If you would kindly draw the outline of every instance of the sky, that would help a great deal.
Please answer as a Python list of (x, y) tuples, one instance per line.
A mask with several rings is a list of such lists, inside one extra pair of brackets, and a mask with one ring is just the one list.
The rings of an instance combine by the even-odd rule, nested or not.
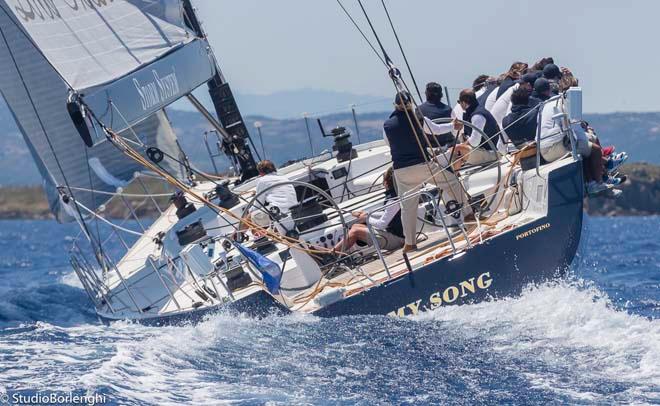
[[(418, 84), (435, 81), (453, 89), (468, 87), (476, 76), (483, 73), (495, 75), (505, 72), (512, 62), (520, 60), (532, 63), (544, 56), (552, 56), (559, 65), (569, 67), (579, 79), (584, 92), (584, 110), (588, 112), (637, 111), (660, 111), (660, 100), (656, 96), (659, 85), (655, 79), (660, 72), (660, 50), (656, 44), (660, 33), (660, 0), (563, 0), (541, 1), (507, 0), (385, 0)], [(335, 0), (193, 0), (223, 71), (235, 92), (251, 94), (268, 94), (280, 91), (312, 89), (346, 92), (363, 95), (390, 97), (394, 92), (387, 71), (343, 13)], [(396, 64), (404, 70), (405, 65), (390, 29), (380, 0), (362, 0), (388, 52)], [(356, 0), (341, 0), (364, 30), (369, 30)]]

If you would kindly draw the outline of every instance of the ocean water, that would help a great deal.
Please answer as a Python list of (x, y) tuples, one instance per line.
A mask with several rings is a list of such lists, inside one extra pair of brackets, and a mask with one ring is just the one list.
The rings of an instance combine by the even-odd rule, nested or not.
[(3, 394), (31, 396), (47, 393), (103, 394), (107, 404), (354, 404), (564, 404), (660, 403), (660, 217), (588, 219), (588, 239), (569, 279), (529, 288), (519, 297), (466, 306), (448, 307), (405, 320), (374, 316), (321, 319), (310, 316), (275, 316), (261, 320), (217, 314), (194, 326), (156, 328), (121, 322), (106, 327), (98, 322), (83, 290), (67, 263), (67, 248), (78, 229), (49, 222), (0, 222), (0, 401)]

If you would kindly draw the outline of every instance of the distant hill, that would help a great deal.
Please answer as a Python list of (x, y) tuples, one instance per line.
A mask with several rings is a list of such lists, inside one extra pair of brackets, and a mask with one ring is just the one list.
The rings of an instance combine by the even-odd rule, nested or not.
[[(628, 174), (628, 181), (622, 187), (624, 192), (620, 198), (616, 199), (597, 198), (593, 199), (585, 199), (587, 211), (590, 215), (603, 216), (660, 215), (660, 166), (641, 163), (623, 165), (622, 171)], [(25, 186), (23, 187), (0, 187), (0, 219), (43, 219), (52, 218), (42, 187), (36, 186)], [(114, 200), (108, 204), (105, 215), (111, 218), (125, 218), (130, 214), (121, 202)], [(140, 217), (145, 216), (158, 217), (154, 206), (141, 204), (141, 199), (132, 199), (127, 197)], [(162, 182), (145, 180), (149, 183), (149, 189), (157, 193), (165, 192)], [(135, 184), (126, 189), (128, 193), (142, 193)], [(165, 207), (168, 203), (167, 197), (160, 197), (158, 203), (161, 207)]]
[[(357, 109), (362, 113), (380, 112), (386, 110), (391, 106), (392, 98), (372, 95), (358, 95), (352, 93), (313, 89), (301, 89), (297, 90), (281, 91), (269, 94), (250, 94), (235, 92), (235, 96), (243, 114), (247, 116), (257, 115), (270, 117), (278, 119), (299, 118), (305, 113), (313, 115), (324, 115), (349, 110), (349, 106), (356, 105)], [(185, 100), (181, 100), (173, 105), (176, 110), (194, 111), (193, 107)], [(205, 91), (198, 91), (194, 94), (207, 105), (211, 105), (210, 95)]]
[[(629, 113), (589, 114), (584, 117), (597, 131), (604, 143), (617, 145), (619, 150), (625, 150), (629, 152), (631, 162), (647, 162), (660, 164), (660, 112), (656, 113)], [(246, 123), (259, 152), (261, 148), (254, 122), (261, 121), (266, 156), (279, 164), (291, 160), (310, 156), (311, 152), (305, 122), (302, 117), (280, 119), (263, 116), (251, 115), (246, 117)], [(0, 99), (0, 185), (32, 185), (41, 183), (41, 179), (23, 140), (6, 105)], [(193, 163), (207, 171), (213, 169), (203, 141), (203, 134), (211, 128), (197, 112), (169, 109), (168, 113), (181, 143)], [(367, 107), (358, 107), (359, 136), (362, 143), (382, 138), (382, 124), (389, 112), (368, 112)], [(352, 141), (357, 144), (358, 139), (352, 115), (347, 104), (341, 108), (346, 112), (331, 114), (321, 114), (324, 125), (327, 131), (338, 125), (347, 126), (353, 134)], [(332, 140), (321, 136), (315, 117), (311, 117), (308, 122), (315, 153), (331, 148)], [(277, 105), (288, 99), (274, 95), (268, 104)], [(216, 161), (223, 170), (229, 167), (228, 159), (220, 157)], [(343, 97), (349, 98), (354, 95), (337, 93), (337, 100)], [(293, 99), (300, 97), (294, 92), (290, 92)], [(211, 143), (212, 151), (217, 153), (217, 148)]]

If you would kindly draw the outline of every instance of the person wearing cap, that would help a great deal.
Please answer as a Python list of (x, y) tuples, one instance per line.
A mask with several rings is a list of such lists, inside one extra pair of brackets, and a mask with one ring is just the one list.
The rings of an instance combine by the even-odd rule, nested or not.
[[(435, 82), (431, 82), (426, 85), (425, 95), (427, 100), (419, 106), (419, 110), (423, 115), (423, 116), (431, 120), (446, 118), (452, 118), (452, 109), (446, 104), (442, 102), (443, 93), (442, 86)], [(450, 132), (445, 133), (435, 138), (438, 142), (439, 146), (446, 146), (454, 143), (454, 137)]]
[(552, 93), (556, 95), (559, 93), (559, 82), (562, 77), (562, 73), (560, 69), (557, 65), (553, 64), (547, 64), (543, 69), (543, 78), (547, 79), (550, 83)]
[[(416, 251), (417, 225), (417, 216), (419, 201), (419, 197), (409, 197), (419, 191), (424, 183), (434, 184), (439, 188), (446, 207), (451, 207), (450, 202), (461, 208), (458, 215), (460, 218), (469, 207), (464, 190), (459, 183), (458, 179), (451, 169), (445, 155), (440, 156), (444, 158), (444, 162), (431, 162), (428, 155), (428, 145), (422, 131), (430, 138), (445, 133), (453, 127), (457, 129), (461, 126), (456, 122), (439, 125), (424, 117), (419, 120), (414, 118), (417, 113), (414, 109), (410, 94), (406, 91), (397, 93), (395, 100), (395, 109), (383, 126), (385, 138), (390, 147), (395, 180), (398, 194), (401, 198), (401, 217), (405, 242), (404, 252)], [(425, 129), (420, 128), (421, 123)]]
[(503, 124), (507, 129), (507, 134), (509, 138), (517, 148), (521, 148), (524, 144), (536, 140), (538, 107), (530, 105), (530, 94), (529, 89), (525, 86), (519, 86), (512, 94), (511, 98), (512, 106), (512, 111), (503, 120)]
[(532, 73), (526, 73), (512, 86), (498, 98), (490, 111), (493, 116), (502, 130), (502, 142), (498, 144), (498, 151), (503, 154), (506, 152), (506, 143), (510, 141), (506, 131), (507, 129), (505, 125), (503, 125), (503, 120), (505, 116), (511, 113), (512, 108), (511, 97), (514, 91), (520, 87), (524, 87), (531, 92), (534, 83), (537, 77), (536, 73), (530, 72)]
[(530, 96), (530, 104), (534, 106), (539, 104), (547, 100), (552, 97), (552, 93), (550, 83), (547, 79), (542, 77), (537, 79), (534, 83), (534, 89)]

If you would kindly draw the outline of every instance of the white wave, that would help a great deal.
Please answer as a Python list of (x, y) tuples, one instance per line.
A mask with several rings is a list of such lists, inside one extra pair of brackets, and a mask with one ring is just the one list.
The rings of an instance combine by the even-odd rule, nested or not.
[[(483, 393), (484, 388), (478, 380), (481, 363), (464, 364), (493, 352), (500, 364), (487, 365), (487, 369), (511, 368), (533, 388), (578, 402), (647, 401), (657, 395), (660, 378), (660, 322), (628, 314), (613, 307), (605, 295), (596, 289), (566, 282), (529, 289), (521, 297), (467, 306), (447, 307), (406, 320), (377, 317), (325, 319), (303, 315), (258, 319), (217, 314), (194, 326), (156, 328), (123, 321), (110, 326), (90, 325), (63, 328), (44, 323), (23, 327), (0, 338), (0, 363), (4, 362), (2, 354), (10, 354), (16, 366), (3, 371), (0, 377), (0, 387), (44, 388), (83, 389), (107, 388), (118, 397), (142, 404), (218, 404), (235, 402), (254, 403), (312, 403), (331, 395), (343, 402), (378, 400), (382, 384), (395, 385), (392, 376), (408, 377), (420, 372), (420, 356), (429, 355), (446, 359), (463, 371), (445, 370), (447, 374), (460, 374), (469, 393)], [(431, 403), (452, 387), (439, 373), (425, 376), (433, 382), (435, 390), (422, 385), (423, 391), (415, 395), (407, 388), (398, 400), (414, 403)], [(625, 383), (615, 395), (608, 395), (597, 387), (602, 382)], [(479, 345), (476, 357), (466, 357), (464, 342)], [(497, 392), (511, 389), (493, 387)], [(433, 348), (434, 343), (447, 343)]]
[(416, 316), (415, 320), (423, 322), (443, 322), (446, 328), (456, 328), (474, 335), (482, 335), (491, 346), (493, 351), (523, 360), (533, 356), (553, 369), (566, 373), (542, 373), (531, 371), (526, 374), (535, 387), (550, 389), (578, 400), (601, 400), (602, 395), (585, 390), (576, 390), (573, 382), (566, 382), (566, 375), (575, 375), (585, 380), (595, 382), (602, 380), (627, 383), (632, 386), (631, 391), (639, 390), (660, 396), (660, 320), (651, 320), (616, 309), (606, 295), (592, 286), (585, 286), (584, 282), (570, 282), (564, 281), (527, 289), (520, 297), (480, 303), (475, 305), (447, 307)]
[[(219, 381), (209, 382), (206, 375), (215, 370), (231, 370), (227, 365), (237, 360), (224, 357), (228, 350), (248, 357), (240, 362), (254, 362), (256, 367), (260, 360), (258, 354), (268, 348), (268, 339), (261, 334), (262, 329), (270, 329), (275, 332), (283, 328), (301, 328), (300, 325), (313, 325), (318, 319), (312, 316), (294, 315), (283, 317), (273, 316), (263, 320), (219, 314), (209, 317), (203, 322), (194, 326), (153, 328), (139, 327), (141, 340), (123, 340), (117, 343), (114, 356), (102, 363), (98, 368), (82, 377), (80, 383), (87, 387), (107, 385), (128, 398), (151, 404), (178, 404), (182, 402), (198, 404), (216, 404), (238, 400), (252, 400), (259, 399), (259, 403), (286, 395), (265, 387), (248, 387)], [(113, 324), (112, 329), (120, 329), (127, 324)]]
[(83, 286), (76, 274), (75, 271), (71, 270), (71, 271), (66, 273), (61, 276), (59, 280), (62, 284), (81, 289), (83, 289)]

